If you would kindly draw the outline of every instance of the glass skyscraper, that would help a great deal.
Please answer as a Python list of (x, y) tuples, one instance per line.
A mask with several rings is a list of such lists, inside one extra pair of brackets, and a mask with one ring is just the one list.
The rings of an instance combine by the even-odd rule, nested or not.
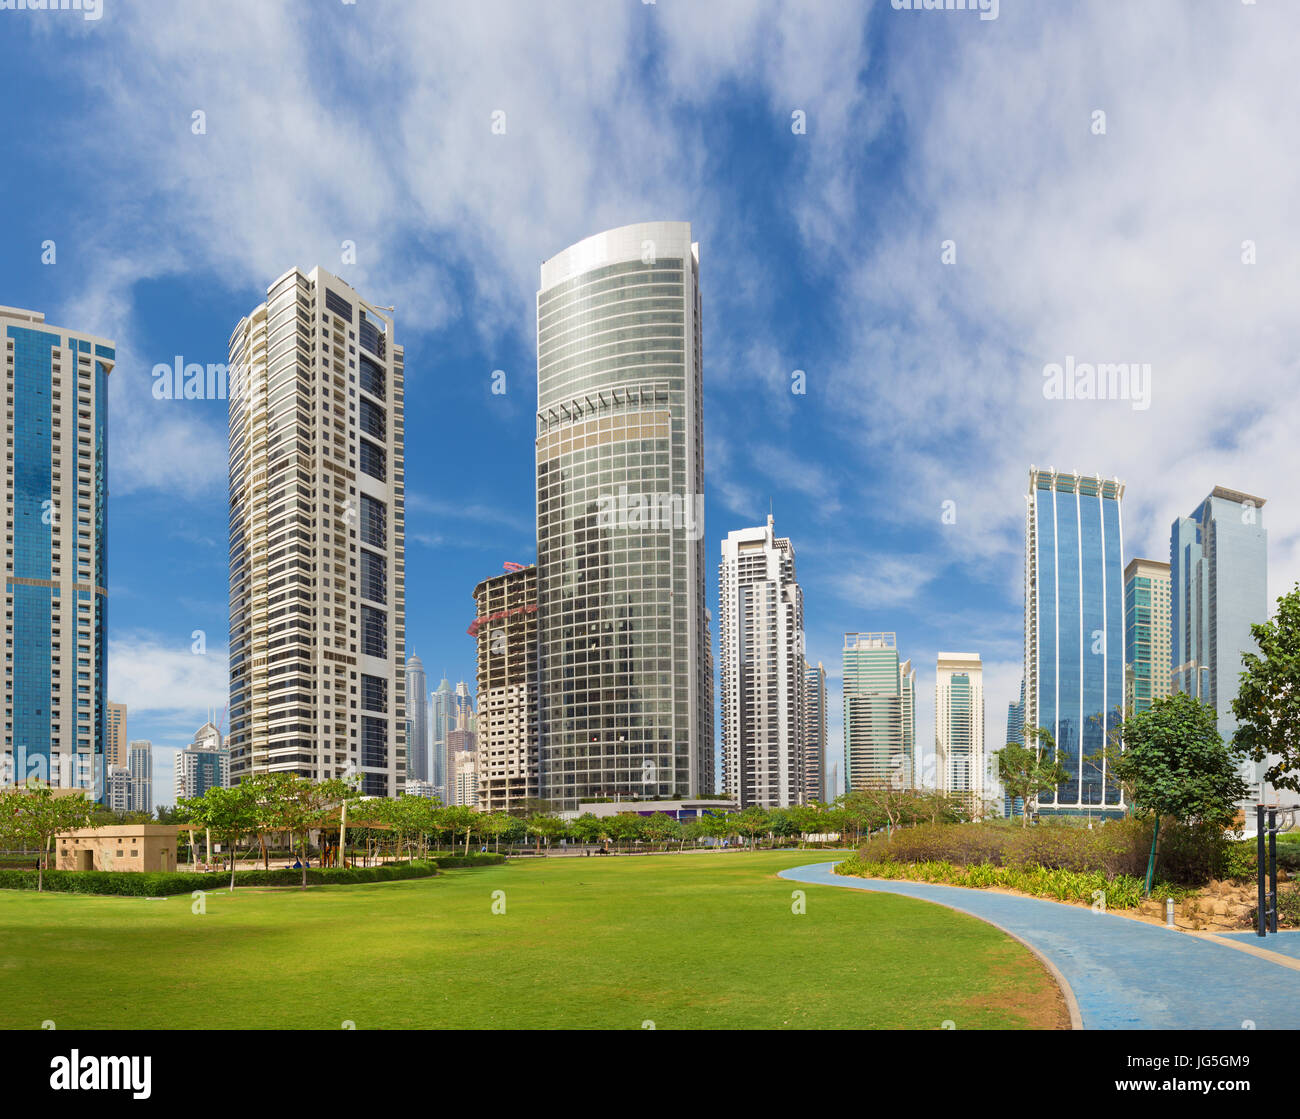
[[(1258, 651), (1249, 627), (1266, 621), (1270, 614), (1267, 587), (1267, 532), (1263, 524), (1264, 499), (1217, 485), (1189, 516), (1180, 518), (1172, 524), (1170, 557), (1172, 689), (1194, 695), (1216, 708), (1219, 733), (1229, 743), (1238, 724), (1231, 709), (1242, 667), (1242, 653)], [(1269, 764), (1246, 760), (1241, 767), (1242, 777), (1261, 795), (1260, 782)]]
[(542, 264), (537, 304), (538, 338), (537, 486), (540, 773), (542, 796), (558, 809), (575, 809), (580, 800), (614, 796), (685, 797), (713, 792), (712, 694), (704, 575), (702, 406), (699, 256), (688, 222), (648, 222), (600, 233), (574, 245)]
[(915, 751), (915, 674), (910, 661), (900, 662), (895, 633), (846, 633), (843, 653), (845, 792), (882, 787), (906, 788), (914, 785)]
[(106, 697), (107, 515), (107, 424), (108, 378), (116, 362), (113, 342), (46, 324), (43, 313), (0, 306), (0, 332), (6, 349), (4, 366), (7, 424), (5, 503), (6, 534), (5, 609), (9, 622), (5, 639), (5, 728), (0, 779), (21, 782), (35, 776), (53, 786), (85, 788), (101, 801), (106, 795), (107, 701)]
[(448, 771), (448, 736), (455, 725), (454, 705), (455, 697), (450, 681), (444, 676), (439, 686), (429, 697), (429, 737), (430, 779), (436, 794), (444, 804), (450, 804), (454, 774)]
[(1125, 568), (1125, 599), (1126, 621), (1125, 644), (1125, 710), (1137, 714), (1149, 710), (1153, 701), (1169, 695), (1171, 672), (1170, 636), (1171, 630), (1170, 595), (1170, 564), (1135, 557)]
[(1119, 724), (1124, 694), (1124, 578), (1121, 504), (1125, 488), (1122, 482), (1067, 472), (1030, 469), (1027, 515), (1025, 577), (1025, 692), (1024, 727), (1045, 727), (1055, 738), (1057, 756), (1071, 776), (1063, 785), (1039, 798), (1039, 810), (1045, 813), (1079, 814), (1124, 810), (1119, 789), (1106, 775), (1104, 762), (1097, 757), (1106, 745), (1108, 732)]
[(406, 661), (406, 689), (408, 725), (407, 780), (428, 781), (428, 733), (427, 678), (422, 662), (418, 656), (412, 655)]

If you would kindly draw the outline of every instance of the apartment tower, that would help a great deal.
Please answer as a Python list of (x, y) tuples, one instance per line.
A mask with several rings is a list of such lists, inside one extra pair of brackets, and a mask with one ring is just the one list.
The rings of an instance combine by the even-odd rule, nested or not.
[(509, 565), (512, 569), (483, 581), (475, 587), (476, 617), (470, 631), (477, 643), (478, 734), (477, 739), (478, 807), (485, 812), (518, 812), (539, 795), (537, 652), (537, 567)]
[(404, 565), (403, 349), (394, 345), (391, 309), (373, 306), (340, 279), (318, 268), (308, 273), (291, 269), (269, 287), (267, 300), (239, 322), (230, 339), (230, 746), (233, 781), (253, 773), (282, 772), (319, 780), (359, 772), (364, 794), (389, 797), (401, 793), (406, 773)]
[(796, 578), (795, 552), (789, 539), (775, 537), (773, 516), (769, 515), (765, 525), (732, 531), (722, 543), (719, 571), (720, 618), (719, 629), (721, 684), (723, 791), (742, 807), (787, 807), (807, 801), (804, 731), (805, 673), (802, 590)]
[(939, 652), (937, 657), (935, 722), (936, 784), (938, 790), (960, 798), (973, 810), (978, 811), (983, 807), (985, 795), (984, 701), (982, 682), (982, 663), (978, 653)]
[(843, 652), (845, 792), (881, 787), (906, 788), (914, 786), (915, 752), (915, 674), (910, 661), (899, 661), (896, 633), (846, 633)]

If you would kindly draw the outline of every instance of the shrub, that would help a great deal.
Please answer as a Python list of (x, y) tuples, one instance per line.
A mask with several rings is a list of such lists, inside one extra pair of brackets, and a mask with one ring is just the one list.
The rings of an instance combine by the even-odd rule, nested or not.
[[(1277, 900), (1279, 927), (1295, 927), (1300, 926), (1300, 888), (1292, 887), (1285, 889), (1279, 889)], [(1247, 917), (1252, 928), (1256, 925), (1258, 918), (1258, 905), (1250, 907)]]

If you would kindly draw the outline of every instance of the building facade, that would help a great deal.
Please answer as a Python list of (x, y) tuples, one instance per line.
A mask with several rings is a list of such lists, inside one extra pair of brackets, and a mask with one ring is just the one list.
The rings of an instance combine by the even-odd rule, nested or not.
[(1040, 812), (1072, 815), (1122, 812), (1120, 788), (1108, 777), (1104, 760), (1098, 759), (1111, 731), (1119, 726), (1124, 693), (1124, 603), (1122, 514), (1123, 482), (1052, 470), (1030, 470), (1027, 508), (1025, 614), (1025, 728), (1043, 727), (1054, 737), (1057, 757), (1071, 776), (1067, 782), (1039, 798)]
[(804, 676), (803, 742), (806, 800), (828, 803), (837, 795), (831, 791), (830, 775), (827, 768), (827, 748), (828, 738), (827, 717), (826, 672), (821, 661), (814, 666), (804, 661)]
[(530, 801), (539, 797), (537, 638), (537, 568), (531, 565), (486, 579), (475, 586), (476, 618), (470, 630), (477, 642), (478, 733), (477, 740), (478, 807), (486, 812), (522, 812)]
[(936, 665), (935, 744), (937, 790), (962, 799), (975, 812), (981, 812), (986, 798), (985, 780), (986, 766), (984, 735), (984, 701), (981, 657), (975, 653), (939, 652)]
[(688, 222), (648, 222), (591, 236), (543, 263), (537, 300), (538, 341), (537, 482), (540, 777), (543, 797), (559, 810), (575, 809), (579, 801), (619, 795), (681, 797), (713, 793), (712, 689), (704, 576), (703, 453), (699, 256)]
[(210, 788), (227, 788), (231, 783), (229, 751), (225, 746), (221, 731), (210, 720), (197, 731), (193, 742), (184, 750), (176, 752), (174, 770), (174, 795), (176, 799), (202, 797)]
[(1125, 713), (1140, 713), (1149, 710), (1153, 701), (1170, 695), (1172, 674), (1171, 649), (1171, 593), (1170, 564), (1134, 557), (1125, 568)]
[(129, 811), (136, 812), (152, 812), (153, 806), (152, 771), (152, 743), (148, 740), (134, 740), (129, 743), (129, 759), (128, 768), (130, 780)]
[(428, 751), (429, 737), (427, 695), (427, 677), (420, 657), (412, 655), (406, 662), (406, 689), (408, 732), (407, 772), (406, 779), (408, 783), (413, 780), (429, 781)]
[(895, 633), (846, 633), (843, 652), (844, 722), (844, 786), (846, 793), (871, 788), (908, 788), (914, 785), (915, 753), (915, 673), (909, 661), (900, 661)]
[(5, 483), (5, 726), (0, 781), (24, 782), (33, 776), (54, 786), (86, 789), (97, 800), (105, 799), (107, 724), (107, 426), (108, 378), (115, 364), (115, 343), (96, 336), (47, 324), (42, 313), (0, 306), (0, 334), (3, 338), (7, 430)]
[(764, 526), (732, 531), (723, 542), (719, 576), (719, 636), (721, 687), (723, 792), (743, 806), (784, 807), (805, 803), (808, 798), (804, 735), (805, 673), (802, 589), (796, 579), (795, 552), (789, 539), (776, 537), (771, 515)]
[(393, 340), (393, 318), (336, 277), (318, 268), (308, 274), (292, 269), (269, 286), (267, 300), (239, 322), (230, 339), (230, 730), (232, 777), (237, 782), (251, 773), (282, 772), (323, 780), (359, 771), (365, 795), (396, 796), (406, 774), (404, 503), (404, 356)]
[[(1180, 518), (1172, 524), (1170, 561), (1172, 690), (1190, 694), (1215, 707), (1219, 734), (1229, 743), (1238, 725), (1232, 711), (1244, 653), (1258, 651), (1249, 627), (1265, 622), (1270, 614), (1267, 585), (1267, 532), (1262, 518), (1265, 499), (1217, 485), (1189, 516)], [(1241, 774), (1253, 790), (1249, 802), (1272, 798), (1262, 779), (1271, 762), (1242, 761)]]
[(127, 765), (128, 757), (128, 715), (126, 705), (109, 702), (106, 706), (107, 733), (105, 756), (107, 767), (122, 767)]

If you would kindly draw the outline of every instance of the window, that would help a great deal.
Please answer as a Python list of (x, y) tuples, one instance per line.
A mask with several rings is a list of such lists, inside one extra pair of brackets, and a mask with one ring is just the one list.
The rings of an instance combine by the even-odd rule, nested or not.
[(361, 761), (362, 767), (387, 767), (387, 725), (386, 720), (363, 715), (362, 720)]
[(361, 358), (361, 389), (380, 399), (386, 399), (386, 379), (383, 367), (363, 354)]
[(364, 549), (360, 549), (360, 593), (362, 597), (381, 604), (386, 603), (386, 565), (384, 557)]
[(363, 432), (372, 436), (381, 441), (386, 440), (386, 420), (385, 411), (382, 407), (363, 397), (360, 401), (360, 427)]
[(325, 298), (326, 308), (349, 322), (353, 320), (353, 309), (351, 303), (327, 288)]
[(360, 526), (362, 542), (380, 548), (386, 547), (386, 506), (380, 501), (363, 493), (360, 497)]
[(359, 466), (363, 472), (381, 481), (386, 480), (386, 455), (384, 450), (361, 438), (359, 449)]
[(387, 616), (385, 611), (361, 604), (362, 635), (362, 651), (365, 655), (387, 658)]
[(383, 713), (387, 713), (387, 686), (388, 682), (385, 678), (362, 673), (361, 680), (361, 697), (363, 709)]

